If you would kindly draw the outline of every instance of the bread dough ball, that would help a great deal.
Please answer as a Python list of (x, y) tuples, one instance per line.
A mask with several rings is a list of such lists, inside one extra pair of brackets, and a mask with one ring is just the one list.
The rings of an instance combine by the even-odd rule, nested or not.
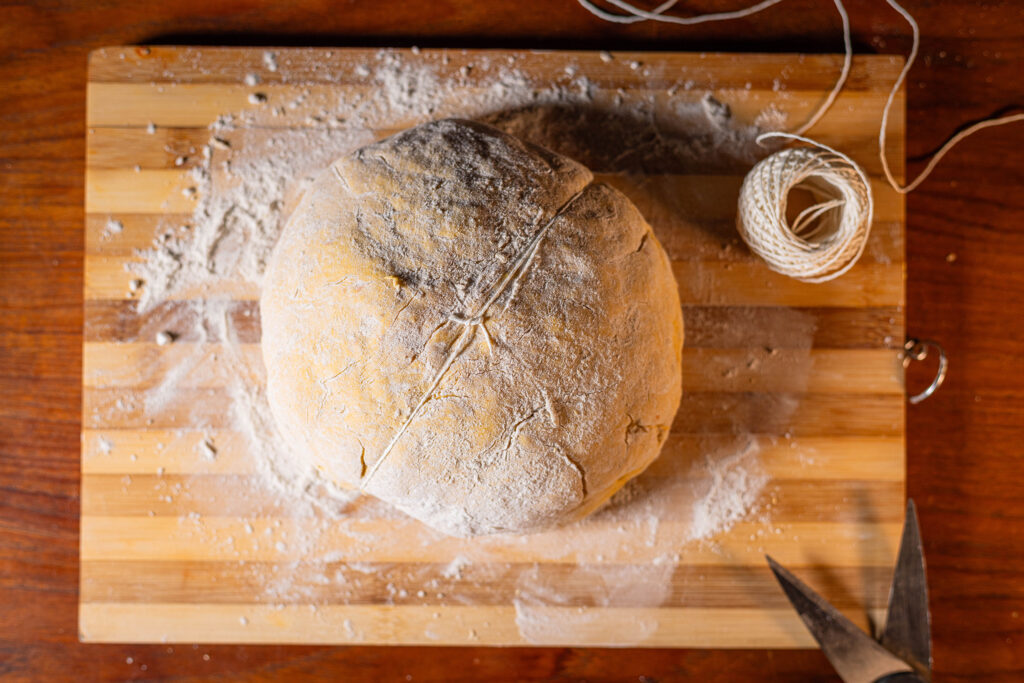
[(286, 225), (266, 271), (261, 306), (269, 401), (279, 427), (297, 457), (310, 460), (331, 482), (367, 491), (438, 530), (457, 536), (538, 530), (577, 519), (598, 507), (658, 455), (680, 401), (683, 325), (677, 289), (666, 253), (632, 203), (580, 164), (479, 123), (443, 119), (413, 128), (339, 159), (315, 181)]

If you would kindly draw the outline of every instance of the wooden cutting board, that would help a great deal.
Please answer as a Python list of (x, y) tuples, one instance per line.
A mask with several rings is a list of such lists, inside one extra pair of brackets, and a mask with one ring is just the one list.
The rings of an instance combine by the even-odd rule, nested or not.
[[(632, 645), (658, 647), (809, 647), (814, 645), (763, 562), (766, 551), (797, 572), (859, 623), (882, 617), (902, 519), (904, 496), (904, 387), (898, 355), (904, 335), (904, 202), (880, 180), (876, 130), (886, 95), (902, 64), (900, 57), (858, 56), (844, 93), (810, 135), (851, 155), (872, 177), (877, 210), (869, 246), (858, 265), (837, 281), (811, 286), (772, 273), (736, 241), (731, 224), (743, 171), (715, 169), (601, 175), (637, 202), (672, 256), (687, 321), (683, 403), (662, 456), (644, 477), (649, 491), (663, 491), (656, 513), (632, 519), (621, 510), (602, 513), (575, 531), (473, 541), (440, 537), (393, 511), (356, 500), (353, 519), (303, 517), (247, 497), (256, 472), (243, 440), (225, 426), (216, 433), (216, 458), (199, 453), (222, 406), (183, 398), (162, 412), (142, 414), (125, 398), (172, 370), (185, 342), (155, 345), (154, 334), (175, 319), (177, 300), (137, 314), (124, 265), (151, 242), (160, 219), (189, 211), (188, 165), (175, 166), (182, 145), (207, 140), (207, 126), (220, 115), (261, 108), (254, 90), (273, 102), (299, 102), (253, 121), (266, 135), (310, 125), (311, 102), (358, 96), (376, 86), (362, 65), (380, 58), (377, 50), (277, 50), (276, 70), (267, 70), (263, 50), (125, 47), (95, 51), (89, 65), (82, 455), (80, 637), (91, 642), (160, 642)], [(458, 115), (460, 92), (479, 88), (491, 65), (508, 62), (533, 83), (580, 82), (605, 106), (648, 97), (656, 114), (671, 118), (671, 102), (698, 101), (708, 92), (730, 107), (734, 121), (749, 123), (769, 105), (798, 123), (819, 105), (836, 78), (842, 57), (792, 55), (404, 50), (389, 53), (409, 63), (422, 61), (453, 82), (434, 114)], [(695, 496), (679, 484), (706, 458), (725, 455), (742, 433), (756, 441), (756, 460), (768, 477), (756, 513), (706, 540), (683, 543)], [(245, 353), (258, 354), (258, 291), (225, 283), (237, 301), (233, 314)], [(905, 100), (900, 92), (891, 117), (889, 158), (902, 171)], [(253, 540), (316, 525), (315, 548)], [(375, 127), (377, 137), (416, 122), (397, 117)], [(246, 73), (261, 73), (259, 87), (245, 85)], [(120, 221), (125, 229), (111, 234), (110, 220)]]

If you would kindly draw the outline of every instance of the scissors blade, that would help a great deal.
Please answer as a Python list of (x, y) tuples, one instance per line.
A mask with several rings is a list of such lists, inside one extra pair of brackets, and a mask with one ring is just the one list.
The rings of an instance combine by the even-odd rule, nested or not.
[(925, 564), (916, 508), (912, 500), (908, 500), (906, 516), (897, 562), (890, 591), (887, 620), (880, 640), (883, 646), (905, 660), (921, 673), (929, 673), (931, 668), (930, 618), (929, 614)]
[(912, 671), (911, 667), (880, 645), (805, 584), (771, 558), (767, 557), (769, 565), (790, 601), (829, 661), (845, 683), (872, 683), (888, 675)]

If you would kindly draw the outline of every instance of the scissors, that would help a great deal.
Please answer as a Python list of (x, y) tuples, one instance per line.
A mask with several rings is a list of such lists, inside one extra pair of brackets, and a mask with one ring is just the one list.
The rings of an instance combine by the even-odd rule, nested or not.
[(877, 640), (859, 628), (817, 593), (770, 557), (766, 559), (783, 590), (825, 655), (844, 683), (928, 683), (931, 679), (931, 643), (925, 565), (915, 504), (909, 500), (896, 566), (890, 591), (885, 628)]

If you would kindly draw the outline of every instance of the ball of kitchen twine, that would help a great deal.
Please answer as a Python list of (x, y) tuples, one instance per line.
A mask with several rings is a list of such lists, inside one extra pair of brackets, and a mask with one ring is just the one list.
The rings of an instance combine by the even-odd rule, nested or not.
[[(774, 133), (759, 137), (785, 137), (808, 142), (816, 146), (784, 149), (760, 161), (747, 175), (742, 186), (738, 203), (737, 227), (744, 242), (775, 271), (808, 283), (820, 283), (836, 278), (849, 270), (863, 252), (869, 233), (873, 214), (873, 199), (866, 175), (849, 157), (819, 143), (794, 135)], [(808, 190), (814, 197), (815, 203), (800, 213), (790, 226), (786, 216), (790, 192), (797, 188)]]

